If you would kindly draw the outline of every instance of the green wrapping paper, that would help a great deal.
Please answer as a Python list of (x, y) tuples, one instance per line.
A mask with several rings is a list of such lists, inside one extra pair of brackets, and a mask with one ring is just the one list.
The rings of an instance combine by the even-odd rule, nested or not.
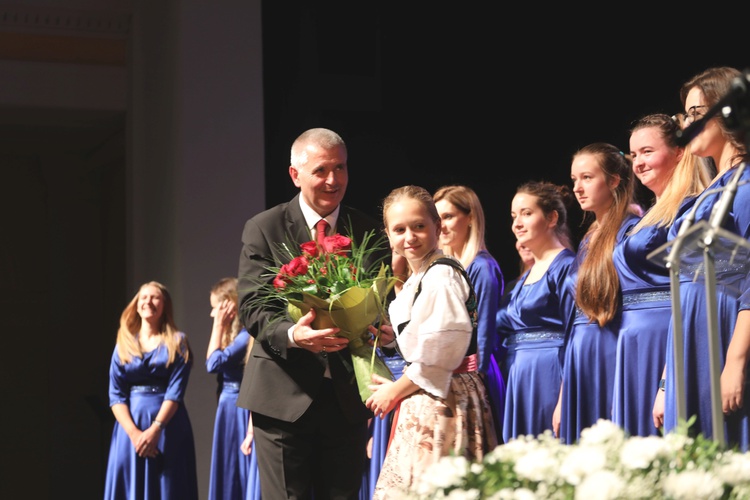
[(311, 309), (315, 309), (316, 316), (311, 325), (316, 330), (335, 326), (340, 329), (338, 336), (349, 340), (348, 348), (351, 354), (354, 372), (360, 396), (364, 403), (372, 393), (369, 388), (372, 383), (372, 373), (393, 380), (393, 375), (385, 363), (376, 353), (374, 348), (368, 342), (370, 335), (368, 328), (383, 312), (384, 299), (394, 283), (394, 279), (385, 277), (385, 268), (381, 268), (379, 275), (370, 288), (351, 287), (337, 296), (327, 300), (307, 294), (303, 294), (303, 301), (288, 299), (288, 313), (295, 322)]

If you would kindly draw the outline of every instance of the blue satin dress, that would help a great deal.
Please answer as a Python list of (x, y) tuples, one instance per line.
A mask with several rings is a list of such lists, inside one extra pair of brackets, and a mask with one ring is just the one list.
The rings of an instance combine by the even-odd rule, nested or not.
[(507, 351), (506, 364), (508, 371), (503, 427), (503, 439), (505, 443), (522, 435), (537, 436), (547, 430), (552, 430), (552, 418), (558, 399), (562, 373), (562, 353), (565, 337), (566, 320), (572, 307), (571, 302), (564, 294), (564, 283), (575, 257), (571, 250), (565, 248), (553, 260), (543, 278), (532, 284), (523, 284), (529, 272), (523, 274), (512, 291), (506, 296), (497, 314), (497, 326), (499, 335)]
[(151, 426), (165, 398), (179, 403), (178, 409), (161, 433), (158, 446), (161, 454), (154, 458), (143, 458), (138, 456), (128, 435), (117, 421), (114, 425), (107, 464), (104, 500), (156, 500), (171, 499), (198, 500), (196, 459), (193, 433), (187, 410), (183, 402), (192, 365), (192, 358), (187, 364), (181, 354), (167, 367), (168, 353), (166, 347), (162, 345), (140, 358), (134, 358), (131, 363), (121, 364), (116, 347), (111, 358), (109, 392), (110, 406), (119, 403), (127, 404), (137, 428), (145, 429)]
[(671, 315), (670, 286), (669, 273), (664, 265), (650, 260), (646, 257), (667, 242), (668, 227), (648, 226), (629, 236), (615, 248), (613, 260), (618, 273), (623, 297), (623, 305), (619, 335), (617, 340), (612, 407), (612, 420), (630, 436), (642, 436), (661, 435), (653, 423), (652, 412), (659, 381), (662, 377), (666, 356), (667, 337)]
[[(564, 443), (572, 444), (578, 442), (582, 430), (592, 426), (600, 419), (612, 420), (612, 404), (618, 336), (621, 325), (621, 309), (616, 312), (615, 318), (603, 327), (599, 326), (597, 322), (590, 322), (589, 318), (574, 307), (574, 318), (565, 349), (561, 406), (560, 438)], [(582, 244), (566, 283), (566, 287), (570, 296), (574, 297), (580, 263), (585, 256), (585, 243)], [(616, 245), (620, 244), (640, 218), (630, 214), (622, 223), (616, 239)]]
[(495, 355), (498, 350), (499, 340), (497, 332), (497, 314), (504, 291), (504, 278), (498, 263), (488, 251), (482, 249), (466, 269), (477, 298), (477, 350), (479, 357), (479, 371), (484, 374), (484, 381), (493, 416), (498, 442), (502, 444), (502, 427), (504, 415), (506, 384)]
[[(391, 429), (393, 425), (393, 413), (392, 411), (383, 419), (374, 416), (370, 421), (369, 429), (372, 440), (371, 456), (362, 476), (362, 485), (359, 491), (359, 500), (370, 500), (375, 492), (375, 485), (378, 481), (378, 477), (382, 468), (391, 435)], [(384, 362), (393, 375), (393, 380), (397, 380), (404, 372), (404, 368), (406, 368), (406, 362), (398, 352), (394, 352), (390, 357), (378, 348), (376, 352)]]
[[(373, 417), (370, 422), (369, 428), (372, 438), (371, 455), (364, 473), (362, 483), (359, 494), (359, 500), (370, 500), (373, 496), (374, 491), (385, 457), (392, 428), (394, 412), (390, 411), (384, 420), (378, 417)], [(402, 356), (397, 351), (390, 356), (385, 354), (379, 347), (376, 351), (377, 355), (381, 357), (393, 375), (394, 380), (398, 379), (403, 373), (406, 363)]]
[[(713, 435), (713, 430), (707, 312), (705, 284), (700, 271), (696, 282), (691, 279), (702, 268), (703, 260), (699, 252), (696, 259), (681, 259), (680, 294), (684, 357), (685, 400), (688, 418), (694, 414), (697, 418), (690, 430), (694, 433), (701, 433), (710, 439)], [(730, 261), (718, 251), (715, 261), (716, 275), (716, 299), (717, 307), (720, 371), (724, 367), (727, 350), (733, 335), (739, 311), (750, 309), (750, 293), (748, 285), (748, 274), (750, 267), (746, 253), (741, 259)], [(724, 417), (725, 443), (730, 447), (737, 446), (744, 452), (750, 451), (750, 367), (746, 367), (746, 372), (743, 408)], [(746, 240), (750, 237), (750, 185), (744, 184), (739, 187), (722, 227)], [(673, 329), (671, 323), (667, 347), (667, 369), (665, 403), (665, 431), (670, 432), (677, 424), (677, 410), (674, 390), (669, 389), (676, 387), (673, 359)], [(698, 204), (695, 221), (708, 220), (713, 207), (723, 193), (710, 194)], [(729, 169), (706, 190), (726, 186), (737, 169)], [(675, 238), (691, 207), (691, 203), (678, 218), (669, 234), (670, 240)], [(742, 182), (750, 182), (750, 170), (745, 169), (742, 176)]]
[(255, 453), (245, 456), (239, 447), (246, 435), (248, 429), (249, 411), (236, 405), (244, 368), (244, 362), (250, 339), (249, 334), (244, 328), (226, 348), (213, 351), (205, 362), (208, 373), (216, 373), (221, 389), (218, 400), (214, 427), (209, 484), (208, 500), (251, 500), (260, 498), (260, 488)]

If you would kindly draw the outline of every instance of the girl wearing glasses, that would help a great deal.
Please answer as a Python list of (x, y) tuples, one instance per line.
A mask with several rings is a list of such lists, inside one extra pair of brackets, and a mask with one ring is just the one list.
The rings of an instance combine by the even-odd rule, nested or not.
[[(750, 403), (747, 399), (750, 382), (748, 366), (750, 355), (750, 292), (748, 288), (748, 258), (731, 261), (722, 256), (720, 247), (716, 254), (716, 297), (720, 367), (721, 405), (726, 443), (729, 447), (737, 446), (745, 453), (750, 447)], [(690, 433), (701, 433), (708, 438), (715, 437), (713, 431), (711, 377), (710, 371), (706, 291), (703, 280), (695, 280), (681, 272), (680, 294), (683, 343), (686, 418), (697, 416)], [(675, 239), (694, 208), (695, 221), (712, 220), (712, 209), (724, 195), (724, 191), (712, 192), (726, 186), (744, 162), (748, 161), (747, 146), (741, 139), (747, 130), (730, 130), (721, 116), (711, 116), (690, 144), (693, 154), (713, 160), (717, 170), (716, 176), (705, 192), (686, 208), (670, 230), (669, 239)], [(744, 77), (740, 71), (730, 67), (714, 67), (699, 74), (684, 83), (679, 93), (690, 122), (697, 117), (692, 110), (707, 111), (732, 91), (734, 82)], [(671, 326), (668, 341), (664, 391), (658, 391), (654, 406), (654, 424), (663, 414), (665, 431), (671, 431), (678, 423), (678, 408), (674, 389), (676, 378), (672, 354), (674, 330)], [(739, 186), (722, 224), (723, 228), (745, 239), (750, 238), (750, 187), (746, 184), (750, 179), (750, 171), (744, 168)], [(743, 95), (730, 104), (734, 114), (747, 112), (747, 96)]]

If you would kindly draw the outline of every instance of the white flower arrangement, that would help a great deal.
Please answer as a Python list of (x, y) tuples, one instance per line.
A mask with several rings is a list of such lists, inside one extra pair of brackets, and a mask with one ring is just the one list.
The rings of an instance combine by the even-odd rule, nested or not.
[(658, 500), (750, 500), (750, 453), (721, 449), (717, 443), (702, 436), (690, 437), (687, 430), (693, 421), (681, 424), (679, 428), (663, 437), (628, 437), (619, 426), (607, 420), (599, 420), (595, 425), (583, 431), (577, 444), (567, 446), (548, 432), (536, 437), (522, 436), (493, 450), (479, 463), (471, 463), (462, 457), (445, 457), (428, 469), (416, 486), (404, 495), (404, 499), (501, 500), (531, 500), (544, 499), (577, 500), (651, 499)]

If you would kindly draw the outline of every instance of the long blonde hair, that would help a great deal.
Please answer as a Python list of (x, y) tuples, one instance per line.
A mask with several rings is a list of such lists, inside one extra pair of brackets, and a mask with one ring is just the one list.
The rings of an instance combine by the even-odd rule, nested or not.
[(481, 203), (476, 193), (470, 187), (459, 185), (451, 185), (439, 188), (433, 196), (434, 203), (444, 200), (450, 203), (463, 213), (470, 217), (469, 234), (461, 254), (455, 256), (466, 269), (470, 265), (480, 251), (486, 250), (485, 233), (485, 219)]
[(167, 367), (173, 362), (178, 352), (188, 363), (190, 356), (190, 348), (185, 334), (179, 331), (175, 323), (173, 313), (173, 305), (170, 293), (166, 287), (157, 281), (150, 281), (140, 286), (138, 291), (122, 312), (116, 341), (118, 354), (121, 363), (126, 364), (131, 362), (135, 358), (142, 358), (143, 354), (138, 338), (141, 327), (142, 321), (137, 309), (138, 299), (143, 288), (150, 286), (156, 287), (161, 292), (163, 299), (163, 313), (160, 319), (159, 332), (161, 338), (160, 342), (168, 349)]
[(237, 287), (238, 279), (234, 277), (224, 277), (214, 284), (210, 291), (211, 294), (216, 296), (219, 301), (228, 300), (234, 305), (235, 311), (235, 316), (229, 329), (222, 332), (220, 343), (220, 348), (223, 350), (236, 338), (241, 329), (238, 304), (238, 294)]
[[(705, 160), (692, 154), (688, 145), (684, 149), (683, 156), (675, 167), (667, 184), (662, 194), (633, 229), (630, 234), (636, 233), (644, 227), (654, 226), (661, 227), (669, 227), (674, 223), (678, 210), (685, 198), (699, 195), (709, 183), (711, 177)], [(680, 129), (679, 123), (666, 114), (651, 114), (639, 119), (631, 129), (631, 134), (641, 129), (648, 128), (654, 128), (658, 129), (666, 145), (670, 148), (680, 148), (677, 144), (677, 133)]]
[[(225, 349), (237, 336), (242, 329), (242, 325), (240, 319), (238, 304), (238, 290), (237, 292), (238, 279), (234, 277), (226, 277), (221, 279), (211, 287), (210, 293), (217, 296), (220, 301), (225, 299), (231, 301), (235, 307), (235, 316), (229, 330), (222, 332), (222, 336), (220, 340), (220, 349)], [(246, 364), (249, 358), (254, 342), (254, 337), (250, 338), (243, 361)]]

